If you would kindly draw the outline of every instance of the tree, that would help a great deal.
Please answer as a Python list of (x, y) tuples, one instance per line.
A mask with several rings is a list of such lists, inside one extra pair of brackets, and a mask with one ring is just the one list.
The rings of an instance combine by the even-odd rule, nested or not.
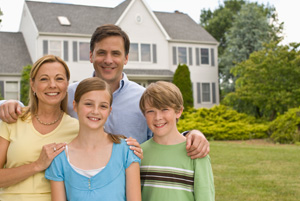
[(277, 44), (280, 42), (273, 42), (269, 44), (265, 44), (264, 49), (252, 53), (249, 59), (236, 65), (232, 70), (232, 73), (239, 76), (235, 82), (236, 90), (225, 97), (223, 103), (231, 106), (238, 111), (254, 115), (257, 117), (263, 117), (271, 120), (275, 119), (277, 115), (282, 114), (289, 109), (300, 106), (300, 62), (300, 43), (293, 43), (284, 46)]
[(193, 100), (192, 83), (190, 77), (190, 72), (188, 66), (184, 64), (179, 64), (177, 68), (173, 77), (173, 82), (180, 90), (182, 94), (184, 102), (184, 107), (186, 108), (193, 107)]
[(239, 14), (234, 16), (234, 22), (232, 26), (229, 30), (225, 35), (226, 41), (226, 48), (223, 54), (220, 58), (220, 64), (224, 67), (222, 71), (222, 82), (221, 87), (225, 90), (225, 94), (229, 92), (234, 91), (234, 82), (236, 78), (230, 72), (231, 68), (236, 64), (248, 59), (250, 54), (255, 51), (262, 49), (263, 43), (267, 43), (271, 41), (270, 35), (271, 29), (268, 24), (268, 19), (259, 7), (255, 4), (246, 4), (242, 6)]
[(219, 43), (218, 54), (221, 56), (226, 48), (226, 41), (225, 34), (231, 27), (234, 20), (234, 16), (240, 11), (241, 7), (241, 6), (245, 4), (245, 0), (225, 0), (224, 2), (224, 6), (219, 4), (219, 8), (212, 12), (209, 8), (208, 10), (203, 9), (201, 10), (200, 21), (200, 25), (208, 31)]
[(30, 65), (26, 65), (28, 66), (24, 66), (22, 71), (21, 78), (21, 101), (24, 105), (28, 105), (29, 99), (30, 82), (30, 73), (32, 66)]
[[(1, 7), (0, 9), (0, 17), (1, 17), (3, 14), (1, 10)], [(0, 23), (2, 22), (2, 19), (0, 18)]]

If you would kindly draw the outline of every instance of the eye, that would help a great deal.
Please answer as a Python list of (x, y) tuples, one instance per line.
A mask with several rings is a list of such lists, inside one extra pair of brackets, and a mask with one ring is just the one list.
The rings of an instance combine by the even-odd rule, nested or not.
[(85, 103), (84, 104), (84, 105), (89, 106), (93, 105), (92, 104), (92, 103), (87, 102)]
[(40, 81), (45, 81), (49, 80), (45, 77), (42, 77), (41, 79), (40, 77)]
[(101, 105), (102, 110), (103, 109), (107, 109), (108, 107), (108, 105)]
[(163, 108), (162, 111), (168, 111), (170, 109), (166, 108)]
[(60, 81), (64, 81), (65, 80), (64, 77), (57, 77), (57, 80)]
[(147, 110), (146, 113), (147, 114), (153, 113), (155, 111), (151, 110)]

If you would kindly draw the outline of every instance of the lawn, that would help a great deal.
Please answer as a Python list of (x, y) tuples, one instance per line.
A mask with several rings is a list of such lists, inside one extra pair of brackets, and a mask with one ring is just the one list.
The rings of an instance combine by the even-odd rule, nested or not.
[(293, 201), (300, 200), (300, 146), (292, 145), (276, 145), (260, 140), (261, 141), (227, 142), (214, 141), (210, 142), (211, 149), (210, 154), (214, 174), (216, 195), (216, 201)]

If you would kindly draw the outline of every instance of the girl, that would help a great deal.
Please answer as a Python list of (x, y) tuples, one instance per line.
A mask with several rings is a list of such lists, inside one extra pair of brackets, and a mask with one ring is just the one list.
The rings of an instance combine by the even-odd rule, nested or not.
[(50, 166), (46, 171), (46, 178), (51, 180), (51, 190), (52, 200), (58, 201), (63, 200), (67, 200), (71, 201), (76, 200), (116, 200), (141, 201), (140, 177), (139, 168), (140, 159), (130, 150), (124, 139), (118, 135), (113, 135), (105, 132), (104, 125), (111, 111), (112, 97), (112, 93), (107, 83), (100, 78), (94, 77), (81, 81), (76, 90), (73, 106), (78, 115), (79, 125), (79, 132), (77, 137), (67, 145), (65, 150), (55, 158)]

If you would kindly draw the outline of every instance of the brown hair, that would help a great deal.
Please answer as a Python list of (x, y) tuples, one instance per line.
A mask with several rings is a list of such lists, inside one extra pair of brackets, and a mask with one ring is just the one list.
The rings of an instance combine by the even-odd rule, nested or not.
[(172, 108), (176, 111), (174, 112), (179, 112), (183, 107), (183, 98), (181, 93), (178, 87), (172, 83), (164, 81), (157, 81), (159, 82), (152, 83), (148, 86), (141, 97), (139, 106), (143, 114), (145, 114), (145, 104), (148, 103), (149, 105), (158, 109), (163, 109), (161, 108), (168, 107)]
[(105, 38), (112, 36), (119, 36), (123, 38), (124, 44), (125, 55), (128, 55), (129, 53), (130, 41), (128, 35), (118, 26), (111, 24), (106, 24), (97, 28), (94, 32), (91, 38), (90, 43), (90, 51), (93, 52), (95, 47), (95, 44)]
[[(46, 63), (53, 63), (57, 62), (61, 64), (62, 64), (65, 69), (66, 73), (67, 81), (69, 81), (70, 77), (70, 72), (68, 67), (66, 63), (60, 58), (56, 56), (52, 55), (46, 55), (38, 59), (33, 65), (30, 74), (30, 80), (33, 81), (34, 81), (37, 74), (37, 73), (42, 65)], [(29, 95), (29, 105), (23, 109), (23, 114), (22, 112), (21, 119), (23, 120), (27, 119), (29, 117), (29, 113), (34, 114), (38, 113), (37, 112), (38, 104), (38, 97), (34, 95), (34, 93), (31, 87), (30, 86)], [(61, 102), (60, 109), (67, 113), (68, 96), (66, 95), (64, 99)]]
[[(98, 77), (90, 77), (92, 78), (87, 78), (83, 80), (79, 83), (75, 92), (74, 100), (77, 104), (79, 103), (82, 96), (86, 93), (97, 90), (106, 91), (104, 90), (108, 91), (108, 92), (110, 96), (110, 105), (111, 107), (113, 98), (111, 89), (109, 85), (102, 79)], [(109, 136), (112, 141), (113, 142), (119, 144), (121, 138), (125, 139), (126, 137), (122, 135), (116, 135), (108, 133)]]

